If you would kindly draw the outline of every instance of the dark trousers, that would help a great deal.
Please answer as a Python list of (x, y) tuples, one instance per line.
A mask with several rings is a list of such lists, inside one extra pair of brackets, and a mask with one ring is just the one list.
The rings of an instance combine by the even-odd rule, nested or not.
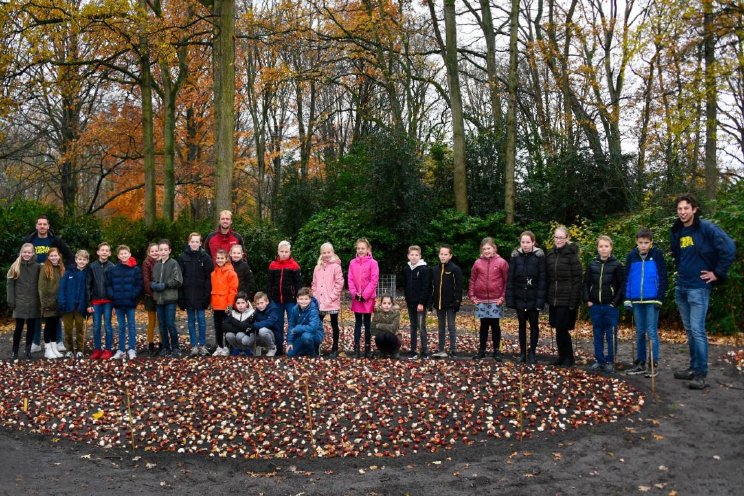
[(30, 348), (32, 343), (37, 319), (25, 319), (15, 318), (15, 327), (13, 337), (12, 351), (16, 352), (18, 351), (23, 328), (26, 324), (26, 348)]
[(44, 317), (44, 341), (48, 344), (53, 342), (57, 343), (57, 335), (59, 327), (60, 319), (57, 315), (53, 317)]
[(530, 336), (529, 351), (533, 353), (535, 352), (539, 338), (539, 310), (536, 309), (524, 310), (517, 309), (519, 336), (520, 354), (524, 356), (527, 352), (526, 341), (526, 332), (527, 324), (529, 321), (530, 331)]
[(215, 330), (216, 343), (218, 347), (225, 347), (224, 338), (224, 321), (226, 317), (226, 310), (214, 310), (213, 313), (214, 326)]
[[(333, 314), (328, 314), (330, 318), (330, 322), (332, 330), (333, 342), (331, 351), (338, 351), (338, 346), (340, 334), (339, 321), (339, 313)], [(324, 319), (325, 315), (321, 314), (321, 323)]]
[(479, 334), (480, 342), (479, 351), (485, 351), (487, 346), (488, 334), (489, 329), (491, 329), (494, 352), (500, 352), (501, 331), (499, 318), (480, 318), (480, 329)]
[(371, 345), (371, 313), (361, 313), (355, 312), (354, 345), (355, 350), (360, 347), (361, 331), (362, 325), (364, 325), (364, 342), (365, 350), (369, 349)]
[(375, 343), (377, 348), (382, 354), (387, 355), (392, 355), (399, 351), (401, 345), (400, 340), (396, 335), (390, 332), (381, 332), (375, 336)]
[(417, 311), (418, 304), (414, 303), (412, 304), (407, 304), (407, 307), (409, 316), (411, 333), (411, 338), (410, 347), (411, 351), (416, 352), (418, 343), (418, 332), (420, 329), (421, 339), (421, 352), (426, 353), (428, 348), (426, 322), (426, 308), (422, 313)]

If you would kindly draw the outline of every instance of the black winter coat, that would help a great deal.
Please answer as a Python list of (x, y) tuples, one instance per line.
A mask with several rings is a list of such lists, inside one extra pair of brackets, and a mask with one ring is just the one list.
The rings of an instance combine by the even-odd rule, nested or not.
[(106, 273), (116, 265), (109, 260), (102, 264), (98, 259), (89, 265), (87, 278), (88, 298), (90, 302), (97, 300), (103, 300), (108, 299), (106, 285)]
[(569, 243), (559, 249), (555, 247), (549, 251), (546, 257), (546, 269), (548, 286), (547, 299), (548, 304), (555, 307), (566, 306), (572, 309), (577, 309), (580, 301), (582, 286), (582, 266), (579, 257), (579, 246), (573, 243)]
[(252, 300), (255, 293), (254, 286), (254, 276), (248, 263), (244, 260), (237, 261), (239, 262), (231, 261), (231, 262), (238, 277), (239, 283), (238, 292), (245, 292), (248, 296), (249, 300)]
[(547, 283), (546, 264), (546, 258), (544, 252), (539, 248), (534, 248), (532, 252), (525, 253), (518, 249), (513, 252), (510, 260), (506, 291), (506, 307), (522, 310), (542, 310), (545, 304)]
[(404, 293), (406, 302), (411, 305), (420, 305), (428, 306), (431, 295), (431, 270), (422, 259), (416, 267), (412, 269), (409, 263), (406, 263), (403, 269), (404, 289)]
[(211, 295), (211, 275), (213, 268), (213, 263), (212, 259), (206, 251), (201, 248), (197, 251), (192, 251), (188, 245), (184, 252), (179, 256), (178, 261), (181, 270), (183, 281), (179, 291), (179, 307), (183, 309), (205, 309), (209, 307)]
[(438, 310), (453, 308), (457, 311), (459, 310), (462, 298), (463, 285), (461, 269), (451, 261), (446, 264), (439, 264), (432, 269), (432, 283), (431, 302), (434, 308)]
[(595, 304), (608, 304), (618, 307), (622, 304), (624, 297), (625, 281), (625, 273), (623, 265), (614, 256), (610, 256), (607, 260), (603, 261), (598, 257), (594, 258), (589, 264), (584, 278), (583, 291), (583, 300)]

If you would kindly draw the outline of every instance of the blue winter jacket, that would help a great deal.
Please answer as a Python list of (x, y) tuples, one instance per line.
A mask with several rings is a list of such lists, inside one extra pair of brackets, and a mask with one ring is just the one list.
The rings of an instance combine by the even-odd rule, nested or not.
[(267, 328), (276, 334), (280, 331), (280, 321), (282, 310), (279, 305), (272, 301), (270, 301), (264, 311), (255, 310), (255, 320), (254, 325), (256, 329)]
[(663, 253), (659, 248), (651, 247), (644, 260), (641, 256), (636, 246), (626, 257), (625, 272), (626, 278), (625, 303), (655, 303), (661, 305), (664, 301), (668, 285), (667, 268)]
[(319, 307), (316, 299), (312, 298), (310, 303), (306, 309), (302, 310), (298, 304), (294, 307), (289, 316), (288, 327), (288, 343), (294, 346), (296, 341), (305, 333), (311, 333), (316, 340), (322, 340), (324, 336), (324, 332), (319, 313)]
[[(684, 271), (696, 275), (702, 270), (712, 271), (716, 276), (717, 280), (714, 284), (722, 282), (727, 278), (729, 269), (735, 260), (736, 248), (734, 241), (720, 227), (713, 223), (702, 219), (695, 215), (692, 227), (692, 234), (688, 250), (693, 248), (696, 262), (687, 267), (680, 267), (681, 249), (681, 233), (684, 227), (679, 219), (672, 225), (670, 241), (671, 252), (680, 273)], [(678, 278), (678, 286), (683, 278)]]
[(76, 311), (84, 315), (86, 314), (89, 305), (88, 300), (87, 282), (88, 268), (81, 270), (74, 264), (72, 264), (67, 267), (65, 272), (60, 281), (58, 291), (58, 303), (59, 311), (64, 314)]
[(143, 292), (143, 278), (141, 270), (136, 264), (132, 265), (126, 265), (118, 262), (115, 266), (108, 270), (105, 274), (107, 296), (112, 302), (114, 308), (136, 308), (139, 299)]

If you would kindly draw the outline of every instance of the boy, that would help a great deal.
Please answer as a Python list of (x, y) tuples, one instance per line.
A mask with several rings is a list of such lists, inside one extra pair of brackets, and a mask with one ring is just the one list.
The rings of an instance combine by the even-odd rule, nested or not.
[(311, 295), (311, 289), (304, 287), (297, 292), (297, 304), (292, 310), (289, 317), (287, 342), (288, 340), (287, 355), (291, 357), (302, 356), (308, 356), (313, 357), (318, 356), (319, 347), (324, 337), (324, 331), (320, 319), (317, 301)]
[(403, 267), (404, 293), (410, 322), (411, 338), (411, 348), (408, 354), (409, 359), (418, 359), (417, 348), (417, 334), (420, 328), (421, 336), (421, 358), (428, 358), (428, 352), (426, 322), (426, 312), (431, 294), (431, 271), (421, 256), (421, 248), (415, 244), (408, 248), (408, 263)]
[(178, 300), (178, 290), (183, 282), (181, 270), (177, 262), (170, 257), (171, 251), (171, 244), (169, 240), (163, 239), (158, 242), (160, 259), (154, 264), (150, 284), (156, 305), (157, 319), (159, 323), (162, 347), (160, 356), (170, 356), (177, 358), (181, 356), (178, 341), (178, 333), (175, 323), (176, 307)]
[(284, 354), (284, 326), (285, 312), (288, 317), (296, 303), (297, 292), (302, 284), (301, 270), (299, 265), (291, 255), (291, 245), (289, 241), (283, 240), (278, 244), (277, 253), (277, 258), (270, 263), (268, 270), (267, 294), (282, 310), (280, 318), (280, 332), (275, 336), (278, 355)]
[(236, 297), (233, 308), (224, 321), (225, 335), (227, 341), (232, 347), (236, 356), (240, 351), (244, 351), (246, 355), (254, 355), (259, 356), (261, 353), (261, 348), (272, 349), (275, 351), (273, 331), (264, 327), (260, 327), (256, 325), (256, 313), (255, 309), (251, 307), (246, 293), (240, 291)]
[(89, 254), (84, 250), (78, 250), (75, 256), (75, 264), (68, 267), (60, 281), (58, 292), (58, 303), (60, 311), (63, 315), (62, 319), (65, 330), (65, 343), (67, 351), (65, 357), (70, 358), (82, 358), (85, 344), (84, 325), (84, 320), (87, 316), (88, 301), (87, 288), (87, 281)]
[(211, 295), (211, 275), (213, 268), (212, 259), (202, 247), (201, 237), (200, 233), (191, 233), (188, 238), (188, 245), (178, 259), (178, 263), (182, 274), (183, 282), (179, 295), (179, 306), (187, 311), (187, 319), (191, 349), (190, 355), (194, 357), (200, 354), (205, 357), (208, 353), (206, 346), (206, 321), (205, 310), (209, 307)]
[(116, 251), (119, 262), (106, 273), (106, 286), (107, 294), (116, 312), (119, 329), (119, 343), (117, 352), (111, 359), (120, 360), (127, 356), (127, 336), (128, 338), (128, 357), (131, 361), (136, 358), (136, 344), (135, 311), (139, 298), (143, 291), (143, 282), (142, 273), (130, 251), (129, 247), (125, 245), (119, 245)]
[[(90, 264), (87, 279), (87, 287), (90, 304), (87, 312), (93, 314), (93, 341), (94, 351), (89, 358), (106, 360), (112, 358), (112, 342), (113, 336), (112, 313), (112, 302), (107, 295), (106, 284), (106, 273), (115, 266), (110, 260), (111, 248), (107, 241), (99, 244), (96, 252), (98, 259)], [(102, 322), (105, 328), (105, 350), (101, 345), (101, 326)]]
[[(629, 369), (627, 374), (632, 375), (645, 374), (646, 377), (655, 377), (658, 373), (659, 350), (658, 329), (659, 312), (665, 298), (668, 282), (666, 265), (663, 253), (653, 245), (653, 236), (650, 230), (644, 228), (639, 230), (636, 236), (636, 247), (627, 255), (625, 269), (626, 276), (625, 307), (632, 310), (636, 329), (636, 345), (637, 353), (633, 368)], [(653, 365), (649, 361), (647, 370), (647, 359), (646, 342), (647, 336), (651, 343)]]
[(453, 254), (451, 245), (444, 244), (440, 246), (438, 255), (440, 263), (437, 268), (432, 271), (431, 298), (433, 307), (437, 312), (439, 341), (438, 346), (438, 351), (431, 356), (435, 358), (447, 358), (448, 354), (445, 350), (445, 324), (449, 330), (450, 351), (449, 355), (456, 356), (456, 338), (455, 315), (459, 310), (462, 297), (462, 273), (460, 268), (451, 261)]
[[(268, 349), (265, 356), (270, 357), (275, 356), (277, 350), (275, 344), (274, 338), (278, 331), (281, 310), (279, 306), (270, 300), (267, 294), (262, 292), (256, 292), (254, 299), (254, 303), (256, 312), (254, 326), (258, 330), (259, 336), (259, 343), (264, 349)], [(261, 344), (263, 337), (264, 339), (263, 344)]]

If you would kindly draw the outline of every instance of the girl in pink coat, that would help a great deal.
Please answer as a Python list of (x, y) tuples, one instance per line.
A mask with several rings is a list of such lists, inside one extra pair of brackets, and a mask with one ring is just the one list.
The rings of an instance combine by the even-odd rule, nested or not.
[(330, 315), (330, 320), (333, 333), (333, 345), (329, 358), (336, 358), (338, 354), (338, 346), (340, 330), (338, 320), (341, 303), (341, 297), (344, 285), (341, 261), (336, 255), (332, 244), (327, 242), (320, 246), (320, 256), (314, 270), (312, 284), (312, 292), (319, 305), (321, 323), (326, 315)]
[(352, 301), (351, 308), (355, 315), (354, 342), (354, 358), (360, 358), (360, 348), (361, 328), (363, 322), (365, 331), (365, 346), (364, 357), (371, 358), (370, 344), (371, 340), (371, 315), (375, 305), (377, 288), (379, 277), (379, 270), (377, 261), (372, 258), (371, 246), (367, 238), (359, 238), (355, 244), (356, 252), (356, 257), (350, 262), (348, 274), (348, 285)]
[(468, 296), (476, 306), (476, 315), (480, 320), (480, 345), (478, 354), (472, 358), (477, 359), (485, 358), (489, 327), (491, 329), (494, 349), (493, 356), (496, 361), (501, 361), (500, 347), (501, 335), (500, 323), (499, 319), (503, 316), (503, 312), (508, 274), (508, 263), (498, 255), (496, 246), (493, 238), (487, 237), (482, 240), (480, 247), (481, 257), (474, 262), (471, 273)]

